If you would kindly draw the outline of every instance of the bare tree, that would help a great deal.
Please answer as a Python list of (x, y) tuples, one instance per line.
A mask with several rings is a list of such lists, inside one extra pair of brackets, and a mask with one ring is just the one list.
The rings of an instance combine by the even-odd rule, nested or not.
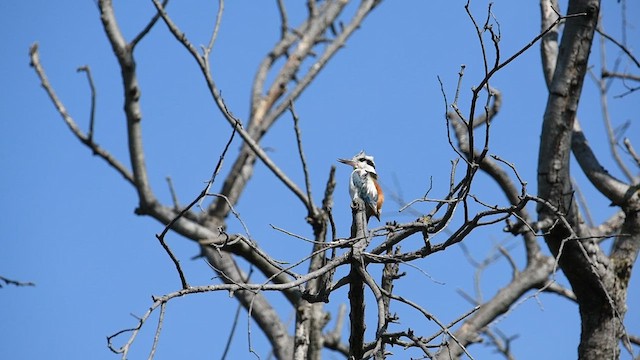
[[(126, 39), (119, 26), (111, 0), (99, 0), (100, 19), (121, 71), (127, 131), (129, 166), (94, 141), (95, 90), (89, 66), (77, 69), (86, 73), (93, 93), (89, 129), (86, 134), (68, 112), (48, 80), (36, 44), (30, 48), (31, 63), (49, 97), (73, 134), (133, 186), (138, 196), (137, 214), (153, 217), (165, 227), (156, 237), (172, 260), (182, 285), (178, 291), (156, 297), (134, 328), (120, 331), (108, 337), (108, 348), (125, 358), (153, 312), (161, 313), (149, 358), (155, 355), (167, 303), (178, 297), (216, 291), (229, 291), (267, 337), (277, 359), (320, 359), (325, 348), (354, 359), (390, 357), (389, 347), (395, 345), (414, 349), (427, 359), (475, 358), (469, 347), (483, 337), (507, 358), (514, 358), (509, 349), (510, 338), (491, 325), (525, 298), (528, 291), (555, 293), (577, 303), (583, 328), (578, 351), (580, 359), (620, 359), (620, 343), (632, 354), (639, 341), (624, 328), (629, 278), (640, 247), (640, 195), (636, 172), (625, 165), (631, 158), (637, 167), (640, 162), (630, 141), (624, 141), (630, 157), (624, 160), (615, 151), (615, 137), (609, 134), (615, 156), (627, 179), (617, 180), (601, 166), (581, 131), (576, 115), (596, 31), (625, 50), (626, 57), (639, 65), (631, 50), (598, 28), (599, 0), (571, 0), (564, 16), (555, 0), (541, 0), (541, 33), (505, 59), (501, 52), (499, 23), (493, 18), (490, 4), (481, 22), (467, 4), (465, 8), (483, 54), (484, 77), (475, 85), (467, 107), (460, 104), (465, 67), (461, 68), (453, 102), (449, 102), (442, 84), (449, 141), (453, 156), (449, 189), (435, 198), (425, 195), (404, 205), (425, 203), (430, 209), (408, 223), (389, 222), (375, 229), (368, 223), (363, 202), (356, 200), (353, 204), (351, 237), (339, 238), (332, 214), (335, 168), (329, 170), (321, 203), (315, 203), (302, 138), (294, 103), (381, 1), (362, 0), (349, 18), (346, 12), (348, 1), (307, 1), (307, 19), (292, 29), (284, 1), (276, 1), (281, 19), (280, 39), (260, 64), (254, 77), (248, 120), (234, 116), (221, 94), (210, 60), (225, 11), (221, 0), (208, 44), (199, 50), (171, 16), (167, 1), (152, 0), (157, 12), (133, 39)], [(173, 204), (163, 204), (151, 187), (143, 149), (141, 95), (135, 50), (154, 28), (164, 26), (196, 63), (216, 108), (229, 125), (229, 134), (220, 135), (226, 144), (206, 185), (188, 206), (181, 206), (174, 196)], [(527, 262), (521, 267), (503, 246), (497, 246), (496, 256), (507, 259), (513, 270), (512, 278), (490, 299), (468, 297), (472, 304), (451, 321), (442, 321), (409, 294), (394, 292), (394, 281), (404, 276), (401, 267), (417, 267), (413, 262), (461, 243), (479, 229), (492, 226), (521, 239)], [(501, 92), (492, 85), (493, 76), (540, 43), (543, 73), (550, 93), (543, 118), (538, 161), (538, 188), (534, 196), (514, 165), (489, 152), (492, 120), (498, 115), (503, 101)], [(248, 185), (258, 160), (303, 204), (314, 239), (275, 229), (309, 244), (309, 254), (284, 265), (252, 239), (235, 206)], [(299, 186), (269, 155), (259, 143), (279, 118), (292, 116), (305, 184)], [(604, 224), (587, 224), (583, 217), (568, 161), (573, 154), (590, 182), (620, 210)], [(195, 286), (189, 283), (178, 259), (164, 238), (170, 230), (199, 245), (200, 251), (221, 283)], [(390, 309), (393, 303), (405, 304), (439, 329), (432, 333), (416, 333)], [(494, 180), (508, 201), (494, 206), (470, 190), (480, 172)], [(338, 312), (335, 329), (327, 330), (329, 314), (323, 303), (346, 300), (330, 297), (342, 286), (348, 286), (349, 309)], [(296, 314), (293, 334), (264, 293), (269, 291), (281, 293)], [(603, 99), (607, 97), (606, 79), (637, 81), (637, 75), (603, 70), (599, 79)], [(267, 278), (264, 282), (252, 282), (251, 273), (240, 265), (241, 258)], [(406, 239), (419, 237), (424, 241), (418, 249), (406, 252), (401, 246)], [(231, 160), (227, 152), (236, 136), (242, 139), (242, 150)], [(226, 233), (228, 219), (240, 221), (246, 233)], [(568, 277), (570, 290), (554, 280), (558, 268)], [(602, 240), (614, 236), (613, 248), (608, 253), (602, 248)], [(224, 162), (233, 164), (225, 179), (218, 178)], [(365, 304), (376, 310), (376, 319), (365, 319)], [(349, 332), (348, 341), (341, 335), (348, 310)], [(553, 256), (544, 255), (539, 238), (543, 237)], [(537, 204), (537, 219), (526, 209), (528, 204)], [(478, 270), (494, 261), (490, 258), (475, 265)], [(370, 338), (365, 331), (366, 327), (374, 329)], [(383, 241), (372, 246), (374, 237)], [(339, 269), (347, 274), (336, 278)], [(368, 304), (366, 293), (374, 295)]]

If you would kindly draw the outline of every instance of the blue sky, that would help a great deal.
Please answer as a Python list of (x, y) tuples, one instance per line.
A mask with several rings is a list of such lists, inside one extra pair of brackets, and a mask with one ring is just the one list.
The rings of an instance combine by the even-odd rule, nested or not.
[[(159, 222), (133, 214), (137, 201), (133, 188), (71, 135), (45, 94), (29, 64), (28, 47), (38, 41), (41, 60), (56, 91), (79, 126), (87, 130), (90, 98), (85, 76), (75, 71), (81, 65), (90, 65), (98, 91), (95, 140), (123, 162), (128, 164), (120, 75), (93, 1), (6, 1), (0, 4), (0, 21), (8, 30), (0, 34), (4, 49), (0, 64), (0, 119), (4, 129), (0, 143), (1, 203), (0, 276), (37, 283), (35, 288), (0, 288), (0, 359), (111, 359), (118, 358), (106, 348), (106, 336), (137, 323), (130, 314), (142, 315), (151, 303), (151, 295), (162, 295), (180, 288), (178, 276), (154, 235), (163, 229)], [(350, 170), (335, 161), (364, 149), (374, 155), (386, 194), (397, 193), (407, 201), (423, 196), (433, 179), (432, 197), (443, 197), (447, 190), (451, 160), (457, 157), (447, 144), (443, 101), (437, 76), (442, 79), (447, 96), (452, 100), (461, 63), (466, 65), (460, 108), (468, 109), (469, 89), (481, 80), (482, 69), (477, 38), (460, 1), (384, 2), (367, 20), (296, 103), (316, 202), (320, 202), (329, 167), (339, 165), (334, 211), (340, 237), (349, 235), (350, 213), (346, 179)], [(160, 23), (137, 48), (146, 155), (152, 186), (160, 201), (171, 202), (165, 178), (171, 176), (181, 203), (188, 203), (201, 191), (231, 131), (214, 106), (195, 63)], [(279, 19), (275, 2), (226, 2), (223, 21), (212, 57), (214, 76), (231, 111), (242, 120), (247, 118), (251, 82), (260, 61), (279, 38)], [(535, 192), (537, 146), (546, 97), (537, 45), (496, 75), (491, 83), (504, 93), (504, 105), (492, 128), (490, 151), (515, 164), (531, 192)], [(219, 357), (237, 305), (225, 292), (180, 298), (169, 303), (157, 359)], [(575, 358), (580, 328), (576, 306), (556, 296), (544, 294), (521, 304), (496, 325), (507, 334), (520, 336), (512, 345), (517, 359)], [(271, 224), (311, 237), (302, 206), (261, 163), (237, 208), (257, 242), (277, 258), (295, 262), (309, 250), (307, 245), (273, 230)], [(397, 282), (396, 289), (413, 298), (446, 323), (471, 308), (456, 292), (459, 288), (473, 295), (473, 270), (458, 246), (415, 263), (438, 282), (408, 267), (409, 276)], [(502, 59), (506, 59), (540, 32), (538, 2), (494, 1), (493, 12), (500, 24)], [(215, 1), (174, 2), (167, 9), (194, 44), (207, 44), (217, 8)], [(609, 171), (619, 177), (606, 145), (598, 93), (588, 78), (578, 112), (586, 135)], [(275, 162), (303, 187), (291, 118), (284, 115), (262, 141)], [(500, 225), (471, 235), (464, 243), (479, 261), (506, 242), (520, 265), (524, 261), (520, 241), (503, 234)], [(194, 244), (172, 233), (167, 240), (181, 260), (191, 285), (217, 283), (205, 263), (189, 259), (199, 252)], [(115, 7), (123, 31), (130, 40), (154, 13), (150, 1), (116, 2)], [(639, 149), (637, 94), (608, 99), (614, 126), (631, 121), (626, 134)], [(481, 287), (485, 300), (506, 283), (511, 273), (508, 263), (503, 258), (484, 271)], [(636, 268), (631, 280), (626, 329), (639, 335), (640, 274)], [(607, 219), (615, 210), (575, 171), (597, 222)], [(621, 38), (618, 2), (603, 1), (603, 26), (614, 37)], [(251, 358), (247, 350), (247, 317), (243, 312), (230, 358)], [(505, 204), (494, 183), (481, 175), (472, 191), (490, 202)], [(146, 357), (156, 322), (148, 323), (134, 346), (131, 359)], [(435, 328), (408, 309), (394, 305), (405, 326)], [(382, 221), (409, 221), (416, 216), (398, 213), (399, 204), (387, 199)], [(629, 15), (628, 47), (640, 49), (640, 23)], [(266, 357), (269, 348), (254, 324), (251, 338), (258, 353)], [(287, 4), (292, 26), (300, 23), (305, 7), (301, 4)], [(469, 348), (476, 359), (499, 357), (483, 344)], [(277, 294), (269, 294), (286, 321), (294, 315)], [(333, 295), (328, 310), (334, 312), (346, 299), (346, 290)], [(486, 2), (474, 1), (472, 8), (478, 19), (485, 19)], [(618, 48), (607, 46), (609, 65), (621, 54)], [(410, 238), (402, 249), (418, 248), (422, 239)], [(619, 71), (638, 69), (623, 57)], [(243, 231), (239, 223), (229, 220), (229, 232)], [(629, 14), (639, 14), (637, 2), (627, 3)], [(625, 92), (618, 83), (611, 88), (612, 95)], [(241, 142), (236, 138), (229, 156), (236, 154)], [(593, 71), (599, 72), (598, 56), (592, 56)], [(416, 211), (429, 212), (430, 205), (418, 205)], [(409, 355), (394, 347), (400, 359)]]

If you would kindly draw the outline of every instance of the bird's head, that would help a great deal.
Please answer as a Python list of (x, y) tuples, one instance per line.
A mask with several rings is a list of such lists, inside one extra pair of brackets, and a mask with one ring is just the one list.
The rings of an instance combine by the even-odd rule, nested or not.
[(355, 169), (362, 169), (370, 173), (376, 174), (374, 158), (370, 155), (366, 155), (364, 151), (362, 151), (357, 154), (351, 159), (338, 159), (338, 161), (344, 164), (351, 166)]

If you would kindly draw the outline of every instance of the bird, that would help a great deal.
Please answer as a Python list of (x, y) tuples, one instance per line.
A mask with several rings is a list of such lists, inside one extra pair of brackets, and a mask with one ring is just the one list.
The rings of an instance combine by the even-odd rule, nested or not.
[(378, 182), (378, 178), (373, 157), (365, 154), (364, 150), (358, 153), (351, 159), (338, 159), (339, 162), (354, 167), (350, 177), (349, 188), (349, 192), (352, 200), (360, 199), (364, 202), (367, 219), (367, 223), (371, 216), (375, 216), (378, 221), (380, 221), (381, 210), (384, 200), (384, 194)]

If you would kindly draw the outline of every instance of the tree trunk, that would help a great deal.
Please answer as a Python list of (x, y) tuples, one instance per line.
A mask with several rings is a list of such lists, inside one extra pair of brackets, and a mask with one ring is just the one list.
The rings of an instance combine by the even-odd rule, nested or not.
[(559, 264), (569, 281), (578, 300), (582, 326), (578, 351), (579, 359), (618, 359), (620, 354), (618, 344), (621, 334), (621, 324), (624, 314), (624, 291), (619, 291), (611, 262), (603, 253), (594, 239), (583, 239), (583, 225), (574, 198), (569, 163), (571, 152), (572, 132), (599, 13), (600, 2), (596, 0), (574, 0), (569, 2), (568, 15), (585, 14), (567, 19), (559, 49), (557, 64), (549, 89), (549, 97), (544, 115), (538, 163), (538, 194), (547, 204), (539, 204), (538, 211), (540, 223), (549, 225), (544, 229), (546, 243), (556, 258), (560, 253)]

